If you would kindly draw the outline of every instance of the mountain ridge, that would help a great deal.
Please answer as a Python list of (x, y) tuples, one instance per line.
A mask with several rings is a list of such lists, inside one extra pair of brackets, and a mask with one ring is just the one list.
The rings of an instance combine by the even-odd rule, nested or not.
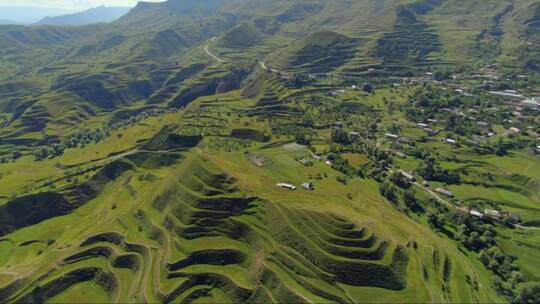
[(111, 22), (120, 18), (130, 11), (131, 7), (114, 7), (98, 6), (100, 7), (91, 8), (81, 12), (74, 13), (52, 17), (46, 17), (35, 23), (38, 25), (44, 25), (67, 26), (65, 25), (77, 26), (98, 23), (106, 23)]

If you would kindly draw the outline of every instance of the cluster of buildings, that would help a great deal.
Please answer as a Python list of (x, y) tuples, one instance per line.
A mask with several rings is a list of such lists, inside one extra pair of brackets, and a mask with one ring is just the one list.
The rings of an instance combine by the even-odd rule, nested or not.
[(502, 212), (497, 210), (491, 209), (485, 209), (484, 212), (479, 211), (474, 209), (467, 208), (464, 210), (467, 210), (470, 215), (480, 219), (489, 219), (498, 221), (502, 221), (506, 217), (511, 223), (516, 224), (521, 223), (521, 220), (522, 221), (520, 216), (516, 214), (507, 212)]

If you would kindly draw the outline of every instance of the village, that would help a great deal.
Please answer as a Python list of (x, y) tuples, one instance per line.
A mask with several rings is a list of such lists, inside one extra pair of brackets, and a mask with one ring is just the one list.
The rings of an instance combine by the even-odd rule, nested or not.
[[(459, 196), (439, 183), (432, 188), (430, 181), (414, 170), (400, 169), (399, 163), (404, 162), (411, 158), (418, 159), (418, 155), (410, 155), (420, 145), (446, 145), (445, 150), (470, 149), (479, 153), (491, 153), (501, 156), (506, 155), (510, 149), (524, 150), (531, 155), (540, 154), (540, 128), (538, 117), (540, 110), (540, 92), (533, 93), (525, 87), (517, 88), (512, 87), (511, 83), (521, 83), (528, 78), (524, 75), (513, 75), (501, 76), (497, 71), (497, 66), (489, 66), (469, 74), (452, 74), (443, 79), (436, 73), (426, 72), (424, 76), (395, 78), (391, 77), (387, 80), (376, 85), (352, 84), (345, 74), (338, 78), (349, 85), (329, 90), (326, 94), (327, 98), (338, 100), (344, 96), (360, 92), (371, 94), (377, 90), (412, 90), (419, 87), (427, 88), (437, 95), (446, 95), (448, 99), (459, 101), (452, 105), (452, 101), (443, 105), (431, 100), (422, 100), (425, 96), (410, 96), (408, 107), (415, 109), (421, 108), (421, 115), (405, 115), (406, 120), (400, 120), (401, 126), (396, 133), (385, 124), (386, 131), (374, 138), (373, 144), (380, 148), (394, 160), (383, 166), (383, 175), (390, 176), (395, 173), (399, 174), (410, 184), (458, 212), (467, 214), (480, 220), (495, 223), (518, 225), (522, 222), (520, 215), (497, 208), (485, 208), (466, 206), (459, 200)], [(354, 122), (345, 121), (335, 121), (331, 128), (333, 132), (341, 134), (341, 139), (332, 138), (333, 143), (341, 144), (344, 152), (350, 151), (349, 146), (366, 145), (365, 130), (354, 128)], [(317, 151), (313, 149), (312, 157), (297, 159), (303, 166), (312, 166), (314, 162), (322, 162), (339, 171), (343, 171), (340, 165), (335, 167), (334, 160), (328, 158), (328, 151)], [(292, 183), (281, 181), (276, 186), (292, 192), (298, 188), (313, 192), (317, 187), (311, 182), (305, 182), (297, 186)], [(309, 83), (316, 82), (330, 77), (324, 74), (311, 74), (302, 78)], [(280, 80), (294, 82), (295, 76), (279, 72)], [(530, 93), (525, 94), (521, 93), (521, 88)], [(375, 73), (371, 68), (366, 74)], [(403, 132), (404, 129), (417, 131)]]

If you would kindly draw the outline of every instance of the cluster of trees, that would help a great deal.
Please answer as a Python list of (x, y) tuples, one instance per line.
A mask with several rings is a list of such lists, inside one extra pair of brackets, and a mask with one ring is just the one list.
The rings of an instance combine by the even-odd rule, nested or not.
[(87, 130), (87, 129), (79, 131), (70, 136), (62, 143), (52, 143), (34, 148), (32, 151), (32, 155), (36, 161), (42, 161), (42, 160), (55, 158), (63, 155), (66, 149), (71, 149), (85, 146), (92, 143), (97, 143), (110, 136), (111, 130), (107, 126), (103, 129)]
[(305, 128), (298, 128), (295, 135), (295, 140), (298, 144), (305, 145), (309, 145), (311, 144), (314, 133), (311, 129)]
[(412, 94), (408, 96), (408, 103), (404, 106), (404, 111), (407, 118), (412, 121), (424, 121), (429, 118), (433, 118), (440, 113), (441, 109), (446, 108), (455, 108), (462, 107), (464, 103), (460, 96), (453, 94), (449, 92), (433, 86), (431, 84), (427, 84), (416, 89)]
[(431, 157), (427, 157), (424, 162), (419, 165), (417, 169), (418, 174), (422, 176), (424, 179), (432, 181), (437, 181), (449, 184), (459, 184), (461, 181), (459, 174), (456, 170), (448, 170), (443, 168), (437, 163), (435, 159)]
[(352, 176), (356, 175), (357, 171), (351, 166), (347, 160), (343, 158), (338, 154), (333, 153), (329, 153), (327, 157), (327, 159), (331, 161), (332, 163), (332, 168), (348, 176)]
[(340, 128), (335, 128), (331, 130), (331, 138), (333, 142), (338, 143), (344, 145), (349, 145), (352, 143), (348, 133), (344, 130)]
[(253, 143), (252, 141), (245, 139), (231, 138), (213, 137), (209, 137), (206, 143), (206, 148), (216, 151), (220, 151), (227, 152), (238, 151), (247, 149), (251, 147)]
[(113, 123), (109, 126), (111, 130), (117, 130), (132, 125), (150, 117), (155, 117), (163, 115), (170, 113), (175, 113), (180, 109), (173, 107), (169, 108), (163, 108), (151, 109), (145, 110), (137, 114)]
[(394, 172), (390, 177), (390, 181), (399, 187), (403, 189), (408, 189), (411, 187), (411, 183), (409, 179), (405, 178), (402, 174), (398, 172)]
[(442, 230), (446, 224), (446, 220), (443, 214), (438, 212), (429, 212), (427, 215), (428, 220), (428, 224), (432, 227), (438, 230)]
[(282, 77), (282, 80), (284, 80), (286, 86), (297, 88), (301, 88), (312, 83), (316, 82), (319, 75), (294, 74), (287, 77)]
[(397, 203), (398, 201), (397, 191), (395, 187), (392, 184), (392, 183), (387, 180), (381, 184), (380, 189), (380, 194), (388, 200), (393, 203)]
[(65, 144), (54, 143), (53, 144), (36, 148), (32, 151), (32, 155), (33, 155), (35, 160), (40, 161), (45, 159), (49, 157), (52, 158), (57, 157), (63, 155), (65, 148)]
[(467, 216), (461, 218), (457, 221), (462, 223), (458, 228), (458, 233), (454, 236), (460, 243), (468, 249), (478, 253), (478, 257), (481, 262), (496, 275), (493, 279), (493, 284), (497, 292), (508, 297), (514, 303), (539, 303), (540, 297), (540, 282), (526, 282), (518, 266), (515, 262), (516, 258), (503, 252), (498, 245), (496, 239), (496, 232), (491, 224), (487, 224), (473, 217)]
[(495, 237), (495, 232), (492, 225), (479, 223), (478, 221), (468, 218), (465, 222), (458, 227), (458, 232), (456, 235), (457, 240), (463, 245), (470, 250), (477, 252), (495, 245), (496, 244)]
[(389, 179), (385, 180), (380, 187), (380, 194), (394, 204), (399, 206), (399, 200), (400, 194), (406, 207), (401, 210), (416, 212), (423, 212), (423, 209), (416, 197), (416, 193), (412, 187), (410, 181), (402, 176), (402, 175), (396, 172), (391, 175)]
[(4, 156), (0, 157), (0, 163), (6, 163), (10, 161), (14, 161), (18, 159), (22, 156), (22, 152), (17, 148), (14, 148), (9, 155)]
[[(71, 149), (80, 147), (84, 147), (89, 144), (98, 143), (108, 137), (110, 137), (112, 132), (130, 126), (150, 117), (154, 117), (178, 111), (178, 108), (161, 108), (159, 109), (151, 109), (143, 111), (138, 114), (117, 122), (107, 127), (99, 128), (92, 130), (86, 129), (78, 131), (70, 136), (62, 143), (52, 143), (34, 148), (32, 154), (35, 160), (38, 161), (55, 158), (63, 155), (66, 149)], [(20, 156), (20, 152), (17, 158), (12, 157), (12, 159), (16, 159)]]

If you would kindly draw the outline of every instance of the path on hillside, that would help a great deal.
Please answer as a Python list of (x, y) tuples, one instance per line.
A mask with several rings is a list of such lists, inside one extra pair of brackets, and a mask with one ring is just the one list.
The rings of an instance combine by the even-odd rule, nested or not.
[[(418, 187), (429, 193), (430, 195), (440, 202), (452, 208), (457, 209), (461, 211), (465, 211), (465, 209), (461, 208), (458, 207), (446, 200), (442, 198), (442, 197), (432, 190), (424, 186), (417, 182), (414, 182), (413, 184)], [(466, 211), (467, 213), (469, 212), (467, 211)]]
[[(219, 62), (220, 63), (224, 63), (225, 61), (221, 59), (212, 53), (210, 52), (209, 48), (209, 44), (205, 45), (204, 49), (207, 54), (215, 60)], [(211, 40), (211, 42), (215, 41), (216, 37), (213, 37)]]

